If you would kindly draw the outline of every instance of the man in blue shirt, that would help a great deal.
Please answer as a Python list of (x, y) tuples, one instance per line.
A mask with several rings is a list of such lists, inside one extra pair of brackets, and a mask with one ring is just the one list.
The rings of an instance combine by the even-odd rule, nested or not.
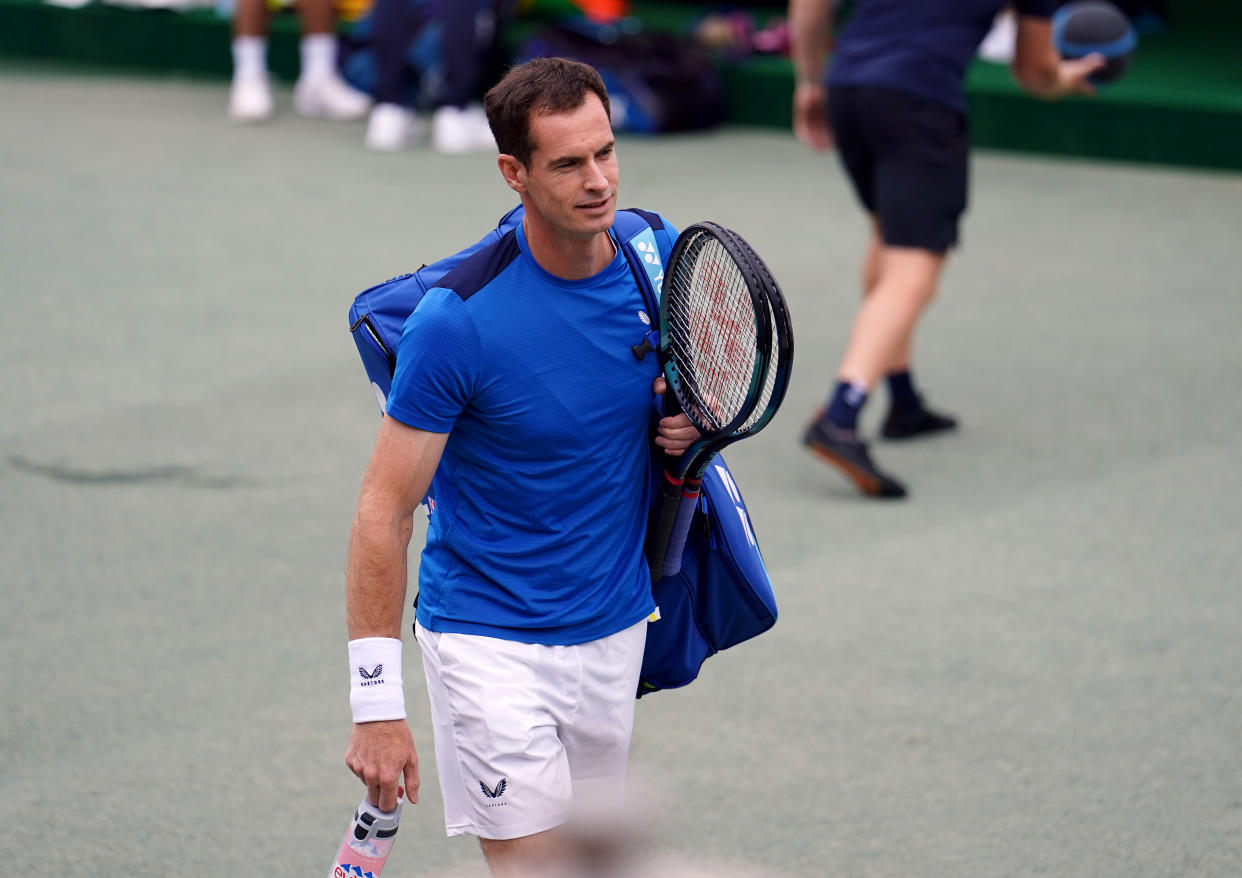
[[(911, 376), (912, 341), (917, 321), (935, 294), (948, 250), (958, 242), (958, 221), (967, 204), (969, 143), (963, 83), (966, 68), (1007, 0), (859, 0), (833, 48), (833, 0), (789, 0), (795, 74), (794, 130), (799, 139), (818, 151), (836, 146), (858, 197), (871, 219), (871, 234), (862, 265), (864, 296), (826, 408), (807, 426), (803, 441), (811, 450), (844, 472), (865, 495), (890, 498), (905, 497), (906, 487), (877, 467), (856, 431), (860, 411), (879, 379), (886, 378), (892, 402), (881, 433), (891, 439), (911, 438), (955, 428), (955, 419), (928, 409)], [(1105, 62), (1100, 56), (1061, 60), (1051, 37), (1051, 17), (1058, 0), (1017, 0), (1018, 29), (1012, 73), (1028, 93), (1046, 99), (1093, 92), (1087, 78)]]
[[(651, 319), (613, 231), (619, 175), (606, 91), (596, 71), (578, 62), (544, 58), (513, 68), (488, 94), (484, 105), (499, 148), (498, 169), (526, 208), (521, 225), (465, 260), (429, 291), (405, 325), (383, 423), (363, 483), (350, 543), (346, 585), (354, 727), (346, 761), (381, 811), (395, 808), (402, 790), (416, 803), (419, 769), (401, 692), (400, 632), (413, 510), (433, 484), (435, 498), (420, 567), (415, 631), (423, 656), (447, 832), (476, 834), (493, 873), (538, 872), (558, 855), (561, 826), (584, 795), (615, 796), (623, 785), (647, 618), (654, 608), (642, 547), (649, 501), (653, 394), (665, 390), (655, 357), (637, 358), (632, 351)], [(658, 419), (656, 445), (678, 455), (699, 436), (684, 415)], [(656, 214), (648, 214), (663, 258), (676, 234)]]

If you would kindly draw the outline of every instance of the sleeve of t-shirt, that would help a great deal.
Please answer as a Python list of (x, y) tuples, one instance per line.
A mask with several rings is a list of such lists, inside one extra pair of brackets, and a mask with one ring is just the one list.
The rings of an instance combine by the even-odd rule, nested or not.
[(471, 398), (481, 358), (478, 335), (461, 299), (454, 292), (441, 288), (432, 288), (407, 320), (397, 347), (396, 368), (385, 412), (407, 426), (436, 433), (448, 433)]
[(1019, 15), (1043, 18), (1051, 18), (1060, 4), (1059, 0), (1017, 0), (1015, 5)]

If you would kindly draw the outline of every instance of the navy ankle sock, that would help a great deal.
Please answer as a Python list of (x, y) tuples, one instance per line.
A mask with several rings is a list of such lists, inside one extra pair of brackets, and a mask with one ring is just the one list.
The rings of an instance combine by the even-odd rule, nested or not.
[(887, 377), (887, 381), (893, 408), (905, 410), (920, 409), (922, 405), (921, 397), (915, 389), (910, 370), (905, 370), (900, 372), (890, 373)]
[(867, 399), (868, 393), (864, 387), (844, 381), (838, 381), (830, 398), (825, 416), (834, 426), (852, 431), (856, 430), (859, 414)]

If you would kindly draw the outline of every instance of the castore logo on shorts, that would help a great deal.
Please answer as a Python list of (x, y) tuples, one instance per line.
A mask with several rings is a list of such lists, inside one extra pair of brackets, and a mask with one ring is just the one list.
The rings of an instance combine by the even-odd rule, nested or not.
[[(491, 800), (496, 800), (503, 796), (507, 786), (507, 779), (502, 778), (494, 788), (489, 788), (483, 781), (479, 780), (479, 785), (484, 795)], [(508, 802), (501, 802), (494, 801), (486, 803), (486, 807), (495, 807), (506, 806)]]

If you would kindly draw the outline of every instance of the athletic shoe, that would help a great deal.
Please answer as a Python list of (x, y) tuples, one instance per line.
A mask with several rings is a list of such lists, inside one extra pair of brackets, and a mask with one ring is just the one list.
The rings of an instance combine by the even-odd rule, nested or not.
[(341, 121), (355, 120), (364, 117), (370, 109), (372, 101), (368, 95), (353, 88), (335, 73), (310, 77), (300, 77), (295, 85), (293, 99), (295, 110), (304, 116)]
[(497, 147), (481, 105), (471, 105), (464, 108), (449, 106), (441, 107), (434, 112), (431, 125), (431, 137), (432, 145), (436, 151), (447, 154), (464, 154), (476, 152), (495, 151)]
[(887, 439), (906, 439), (956, 429), (957, 423), (953, 417), (939, 413), (920, 405), (917, 409), (904, 409), (890, 408), (881, 430), (881, 435)]
[(1017, 28), (1017, 16), (1006, 8), (996, 16), (990, 30), (978, 47), (977, 54), (983, 60), (999, 64), (1010, 64), (1013, 60), (1016, 50)]
[(266, 76), (244, 76), (233, 80), (230, 88), (228, 113), (231, 119), (240, 124), (256, 124), (268, 121), (273, 116), (274, 104), (271, 88)]
[(396, 104), (381, 103), (374, 106), (370, 113), (365, 139), (365, 144), (369, 149), (382, 152), (396, 152), (408, 148), (423, 135), (423, 124), (411, 110)]
[(900, 498), (906, 496), (906, 489), (902, 484), (879, 470), (869, 456), (866, 443), (859, 440), (854, 431), (839, 428), (819, 416), (806, 427), (802, 442), (813, 452), (842, 471), (866, 495), (883, 498)]

